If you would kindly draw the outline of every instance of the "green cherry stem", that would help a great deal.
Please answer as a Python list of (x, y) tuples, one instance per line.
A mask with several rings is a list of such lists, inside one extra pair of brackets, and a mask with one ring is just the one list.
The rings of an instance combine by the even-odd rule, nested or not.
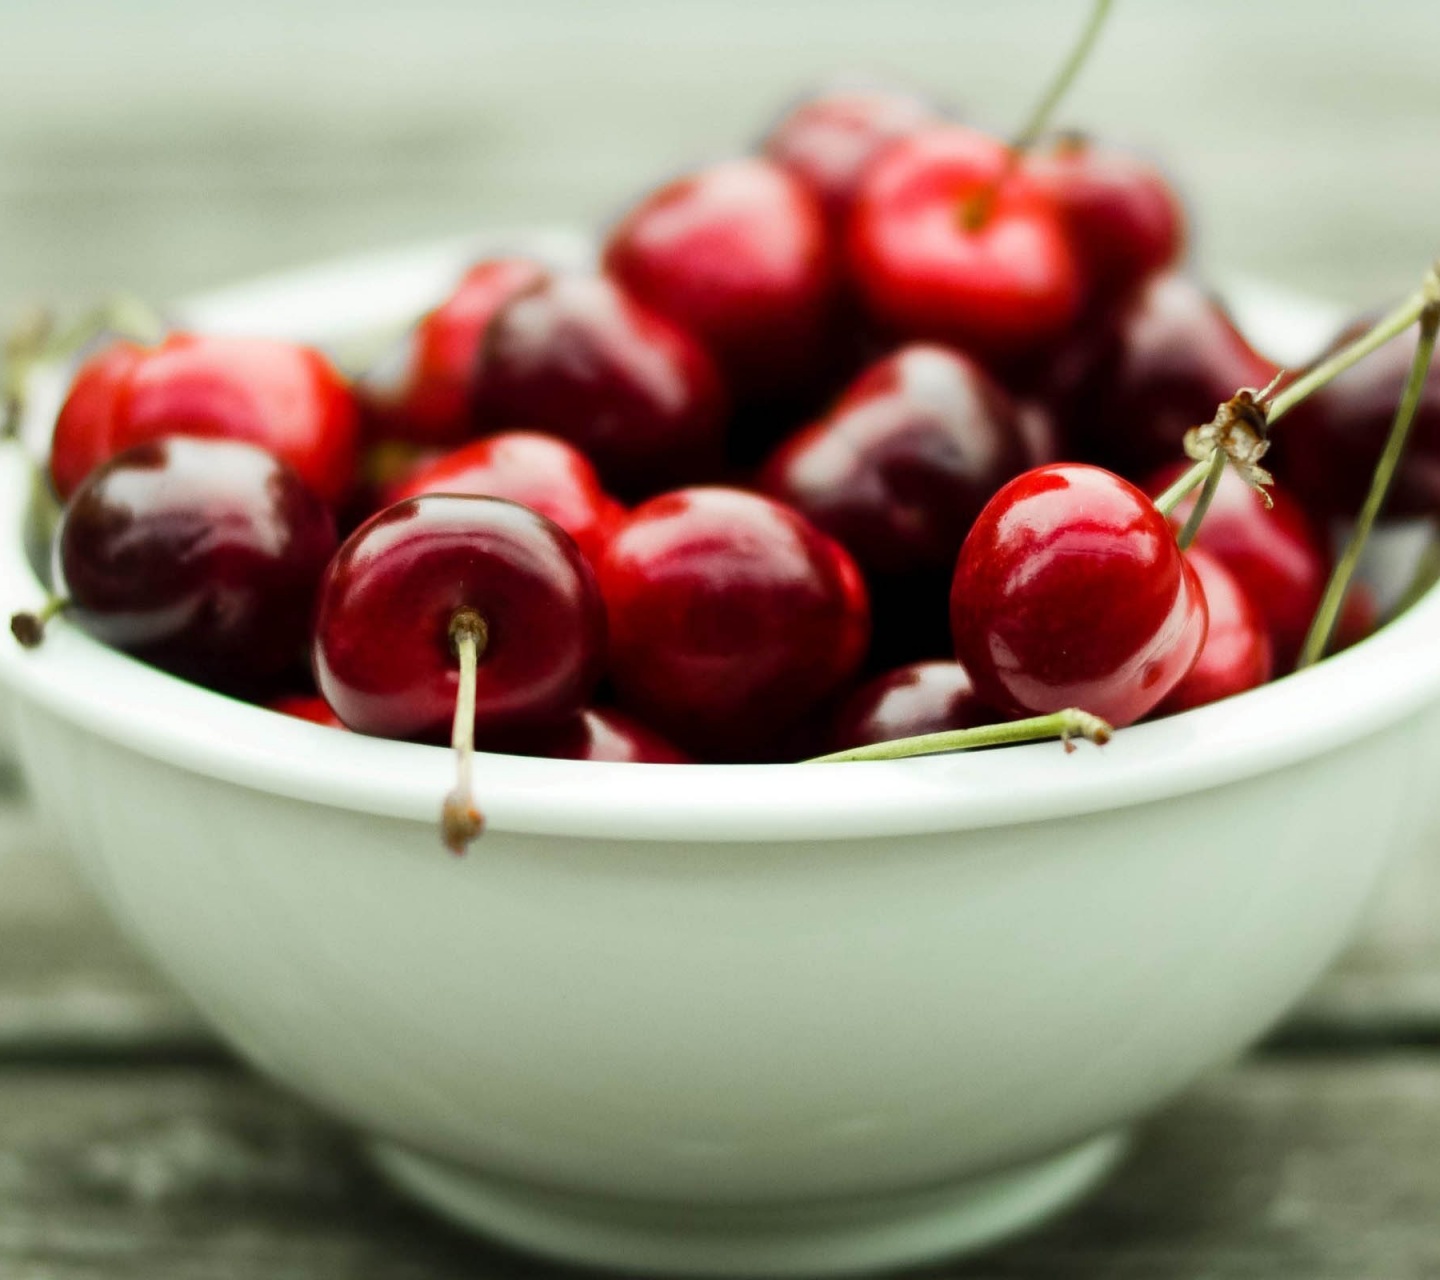
[(488, 642), (488, 626), (476, 610), (466, 607), (456, 611), (451, 620), (449, 631), (451, 642), (459, 662), (459, 682), (452, 731), (452, 746), (456, 754), (457, 780), (455, 789), (446, 797), (442, 811), (441, 826), (442, 839), (447, 848), (457, 856), (463, 855), (470, 844), (481, 835), (484, 824), (483, 818), (474, 801), (472, 772), (473, 764), (477, 666)]
[(17, 612), (11, 616), (10, 627), (13, 636), (18, 643), (28, 649), (38, 648), (43, 641), (46, 624), (69, 606), (70, 601), (63, 597), (51, 596), (39, 610)]
[(1107, 742), (1113, 733), (1112, 726), (1098, 717), (1074, 707), (1047, 715), (1005, 723), (932, 733), (863, 746), (814, 758), (806, 763), (832, 763), (868, 760), (891, 760), (1048, 739), (1059, 738), (1071, 750), (1070, 738), (1082, 737), (1098, 745)]
[(1382, 510), (1395, 476), (1421, 399), (1440, 327), (1440, 298), (1432, 297), (1421, 310), (1418, 344), (1408, 377), (1390, 431), (1353, 531), (1331, 575), (1297, 661), (1297, 670), (1312, 665), (1324, 656), (1355, 570), (1374, 524)]
[(1196, 462), (1154, 500), (1154, 504), (1161, 514), (1167, 517), (1171, 515), (1180, 502), (1198, 487), (1206, 482), (1214, 466), (1214, 454), (1209, 458)]
[(1212, 450), (1209, 461), (1199, 464), (1205, 468), (1203, 484), (1195, 504), (1176, 539), (1182, 552), (1189, 548), (1197, 535), (1217, 491), (1228, 462), (1226, 453), (1219, 448)]
[(1112, 0), (1095, 0), (1087, 23), (1065, 61), (1009, 145), (1005, 166), (993, 181), (965, 203), (961, 213), (963, 224), (972, 231), (981, 227), (988, 219), (1000, 190), (1044, 132), (1059, 104), (1069, 90), (1089, 57), (1112, 7)]

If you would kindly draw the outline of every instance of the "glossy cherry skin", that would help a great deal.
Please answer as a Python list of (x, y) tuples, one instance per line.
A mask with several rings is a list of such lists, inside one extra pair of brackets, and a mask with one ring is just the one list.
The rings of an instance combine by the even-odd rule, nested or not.
[(1033, 464), (1012, 399), (974, 360), (948, 348), (912, 343), (870, 367), (845, 393), (827, 416), (793, 436), (774, 454), (761, 475), (760, 488), (797, 509), (846, 547), (868, 573), (899, 574), (950, 569), (973, 519), (1003, 483)]
[(88, 475), (68, 501), (55, 540), (57, 589), (70, 601), (66, 616), (106, 643), (203, 685), (229, 692), (253, 692), (302, 663), (317, 584), (336, 543), (333, 515), (288, 466), (261, 449), (243, 442), (172, 437), (136, 445), (108, 459)]
[(158, 347), (133, 352), (104, 349), (80, 370), (71, 400), (58, 417), (51, 455), (51, 478), (63, 500), (98, 463), (133, 445), (171, 435), (244, 441), (264, 448), (289, 465), (316, 494), (332, 506), (340, 502), (352, 482), (357, 449), (358, 415), (351, 391), (323, 355), (310, 348), (270, 339), (171, 333)]
[(1269, 634), (1262, 616), (1234, 575), (1214, 556), (1192, 546), (1185, 554), (1200, 583), (1206, 599), (1208, 626), (1204, 644), (1194, 666), (1158, 706), (1158, 714), (1169, 715), (1203, 705), (1252, 689), (1268, 681), (1273, 673), (1273, 656)]
[(972, 227), (967, 210), (1007, 169), (1007, 148), (985, 135), (956, 124), (922, 130), (889, 146), (864, 172), (849, 224), (848, 257), (850, 275), (872, 315), (902, 337), (948, 342), (991, 358), (1016, 358), (1060, 336), (1080, 310), (1082, 280), (1069, 234), (1055, 202), (1020, 169), (1001, 180), (987, 214)]
[(886, 145), (938, 120), (939, 114), (933, 105), (906, 91), (874, 87), (830, 90), (807, 98), (787, 112), (764, 139), (762, 152), (805, 184), (818, 199), (832, 227), (840, 230), (848, 218), (863, 170)]
[[(1329, 557), (1322, 535), (1293, 496), (1276, 486), (1269, 490), (1273, 507), (1267, 508), (1262, 498), (1233, 470), (1227, 468), (1193, 544), (1220, 560), (1235, 577), (1264, 620), (1272, 641), (1276, 671), (1288, 671), (1293, 665), (1324, 590), (1329, 571)], [(1182, 463), (1153, 475), (1144, 488), (1157, 496), (1185, 470), (1188, 464)], [(1186, 498), (1171, 515), (1172, 523), (1178, 530), (1193, 508), (1194, 498)]]
[(384, 493), (386, 506), (431, 492), (504, 498), (533, 509), (556, 523), (573, 538), (593, 564), (598, 558), (613, 527), (624, 517), (624, 507), (604, 492), (595, 469), (582, 453), (557, 438), (533, 432), (502, 433), (466, 445), (417, 467)]
[(622, 703), (684, 747), (701, 755), (724, 759), (753, 758), (778, 749), (782, 736), (845, 684), (861, 664), (869, 634), (867, 594), (859, 570), (847, 552), (794, 510), (756, 494), (711, 486), (658, 496), (634, 510), (611, 538), (598, 573), (610, 620), (611, 674)]
[(711, 476), (718, 468), (727, 403), (718, 373), (707, 351), (685, 331), (635, 299), (622, 287), (604, 277), (557, 273), (511, 300), (491, 321), (481, 358), (475, 406), (482, 424), (489, 429), (534, 429), (561, 437), (591, 458), (607, 486), (628, 498), (648, 495), (658, 488)]
[[(1383, 449), (1414, 355), (1418, 331), (1414, 328), (1386, 344), (1305, 400), (1274, 428), (1272, 453), (1276, 472), (1316, 515), (1354, 517), (1363, 503), (1376, 464)], [(1384, 509), (1387, 518), (1440, 516), (1440, 362), (1432, 361), (1404, 454)], [(1325, 356), (1364, 334), (1376, 316), (1349, 326), (1326, 350)]]
[(482, 743), (480, 749), (521, 755), (557, 759), (623, 763), (675, 764), (694, 763), (693, 759), (660, 735), (633, 718), (613, 709), (591, 707), (558, 725)]
[(344, 724), (321, 696), (313, 694), (290, 694), (273, 699), (265, 704), (267, 709), (296, 718), (306, 720), (325, 727), (347, 729)]
[(544, 268), (525, 258), (504, 258), (485, 261), (470, 267), (448, 298), (418, 321), (413, 330), (355, 387), (368, 434), (373, 438), (406, 440), (425, 445), (454, 445), (474, 435), (473, 405), (480, 348), (489, 322), (505, 302), (544, 279)]
[(349, 728), (377, 736), (436, 742), (449, 741), (459, 684), (459, 664), (449, 633), (456, 612), (468, 608), (480, 614), (489, 633), (477, 667), (476, 738), (563, 722), (585, 706), (604, 668), (605, 612), (591, 568), (572, 539), (550, 520), (520, 505), (497, 498), (427, 494), (385, 509), (352, 534), (335, 555), (320, 586), (311, 662), (319, 691)]
[(826, 751), (836, 751), (925, 734), (968, 728), (996, 722), (1000, 717), (977, 698), (972, 679), (961, 664), (949, 661), (929, 661), (909, 664), (878, 675), (856, 690), (841, 706), (834, 718)]
[(1058, 204), (1073, 241), (1091, 302), (1109, 299), (1138, 285), (1145, 278), (1176, 264), (1183, 255), (1186, 239), (1184, 210), (1179, 199), (1158, 169), (1132, 153), (1100, 145), (1080, 135), (1064, 135), (1025, 157), (1025, 171)]
[(1033, 716), (1079, 706), (1118, 727), (1132, 723), (1154, 708), (1188, 674), (1204, 643), (1207, 621), (1204, 595), (1197, 576), (1180, 552), (1169, 525), (1142, 492), (1114, 474), (1084, 464), (1053, 464), (1024, 474), (1003, 487), (977, 519), (959, 555), (952, 588), (951, 611), (956, 655), (970, 673), (983, 700), (1007, 713)]
[(734, 395), (739, 399), (785, 397), (809, 386), (824, 359), (836, 283), (834, 254), (820, 203), (805, 184), (776, 163), (753, 157), (722, 162), (671, 183), (648, 196), (614, 228), (604, 250), (604, 266), (638, 297), (697, 336), (716, 355)]
[(1218, 302), (1187, 277), (1171, 274), (1152, 278), (1101, 326), (1080, 341), (1087, 351), (1071, 350), (1074, 366), (1051, 391), (1052, 401), (1084, 455), (1137, 480), (1184, 455), (1181, 442), (1187, 429), (1211, 421), (1219, 404), (1230, 399), (1240, 387), (1264, 388), (1276, 373), (1276, 366), (1253, 349)]

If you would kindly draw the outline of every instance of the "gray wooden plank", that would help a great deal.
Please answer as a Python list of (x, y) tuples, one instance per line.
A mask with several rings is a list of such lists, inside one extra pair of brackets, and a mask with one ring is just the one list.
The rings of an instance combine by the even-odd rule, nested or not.
[[(462, 1237), (400, 1202), (368, 1174), (344, 1133), (258, 1081), (225, 1069), (12, 1069), (0, 1070), (0, 1274), (58, 1280), (141, 1277), (147, 1280), (442, 1279), (566, 1273)], [(1440, 1163), (1440, 1054), (1396, 1053), (1366, 1058), (1271, 1055), (1216, 1076), (1146, 1128), (1128, 1163), (1093, 1199), (1050, 1228), (970, 1262), (939, 1267), (926, 1274), (964, 1280), (1123, 1280), (1163, 1276), (1170, 1280), (1418, 1280), (1440, 1273)]]

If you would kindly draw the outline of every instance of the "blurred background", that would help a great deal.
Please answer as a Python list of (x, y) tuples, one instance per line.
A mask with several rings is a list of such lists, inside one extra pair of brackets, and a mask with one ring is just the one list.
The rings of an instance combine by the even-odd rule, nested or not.
[[(0, 0), (0, 315), (38, 298), (80, 303), (119, 286), (162, 299), (256, 272), (497, 222), (595, 222), (680, 165), (745, 146), (788, 98), (833, 71), (868, 71), (910, 82), (958, 103), (973, 121), (1010, 131), (1066, 50), (1088, 11), (1082, 0), (871, 0), (344, 0)], [(1440, 5), (1431, 0), (1208, 0), (1120, 0), (1095, 58), (1062, 112), (1062, 120), (1157, 152), (1191, 201), (1201, 270), (1255, 273), (1360, 306), (1404, 291), (1440, 244)]]

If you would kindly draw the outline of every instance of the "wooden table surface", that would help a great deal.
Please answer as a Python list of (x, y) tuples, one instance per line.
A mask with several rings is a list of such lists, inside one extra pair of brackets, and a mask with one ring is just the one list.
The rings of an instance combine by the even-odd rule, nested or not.
[[(323, 257), (507, 222), (598, 222), (658, 175), (746, 142), (795, 88), (837, 69), (868, 69), (914, 80), (1000, 128), (1013, 121), (1082, 18), (1081, 3), (960, 4), (953, 0), (702, 2), (535, 0), (525, 3), (148, 0), (8, 0), (0, 9), (0, 315), (42, 298), (77, 306), (119, 286), (160, 298)], [(345, 1134), (236, 1066), (103, 918), (7, 776), (0, 778), (0, 1278), (450, 1277), (549, 1273), (550, 1269), (465, 1240), (397, 1201), (368, 1177)], [(985, 1277), (1355, 1278), (1440, 1276), (1440, 846), (1432, 859), (1401, 868), (1361, 944), (1263, 1051), (1211, 1078), (1147, 1128), (1128, 1165), (1093, 1201), (1038, 1236), (937, 1275)], [(1160, 151), (1192, 203), (1199, 270), (1251, 271), (1361, 308), (1406, 290), (1440, 246), (1440, 6), (1429, 0), (1335, 3), (1152, 0), (1123, 5), (1066, 118)]]

